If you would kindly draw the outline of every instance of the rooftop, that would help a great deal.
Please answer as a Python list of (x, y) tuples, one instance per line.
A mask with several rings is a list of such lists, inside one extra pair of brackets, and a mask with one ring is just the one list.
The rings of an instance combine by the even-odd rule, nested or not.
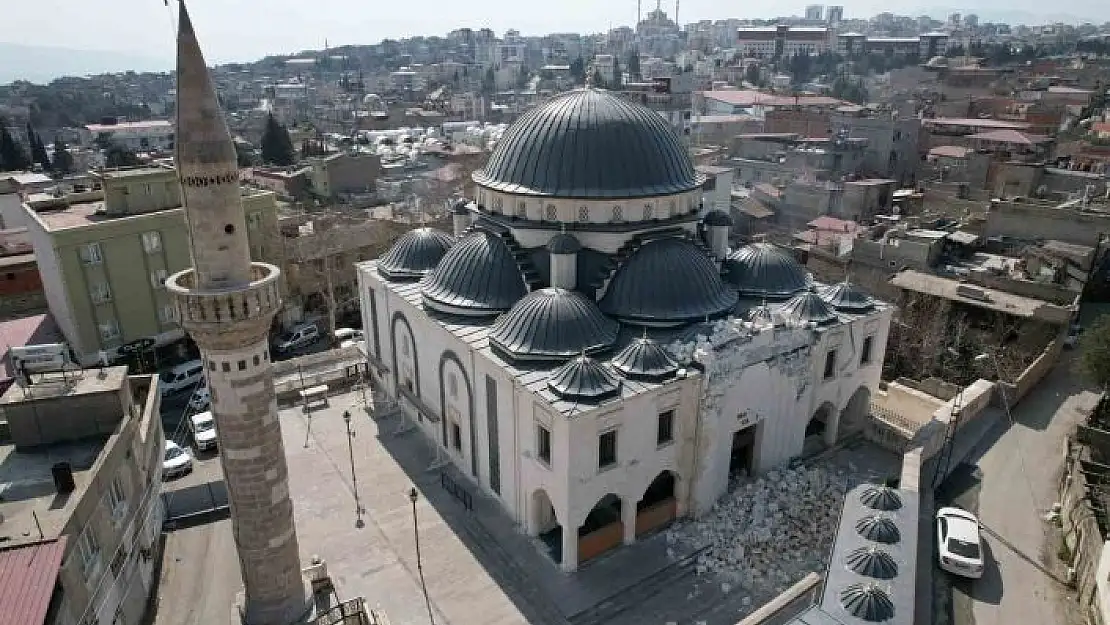
[(159, 129), (172, 130), (173, 126), (172, 122), (165, 120), (147, 120), (149, 121), (121, 122), (114, 124), (89, 124), (85, 126), (86, 130), (93, 133), (106, 132), (110, 132), (120, 130)]
[(791, 96), (780, 96), (747, 89), (741, 90), (728, 90), (706, 91), (702, 93), (705, 98), (721, 101), (736, 106), (818, 106), (833, 107), (845, 105), (846, 102), (832, 97), (807, 95)]
[(926, 126), (964, 126), (976, 128), (989, 128), (1002, 129), (1025, 130), (1030, 127), (1030, 123), (995, 119), (963, 118), (936, 117), (923, 119), (922, 124)]
[(895, 287), (941, 298), (1018, 317), (1031, 318), (1058, 324), (1068, 323), (1072, 315), (1072, 309), (1044, 301), (1012, 294), (999, 290), (969, 284), (956, 280), (912, 270), (903, 270), (894, 276), (890, 282)]
[(0, 550), (0, 625), (23, 625), (43, 623), (47, 616), (65, 549), (67, 539), (63, 538)]

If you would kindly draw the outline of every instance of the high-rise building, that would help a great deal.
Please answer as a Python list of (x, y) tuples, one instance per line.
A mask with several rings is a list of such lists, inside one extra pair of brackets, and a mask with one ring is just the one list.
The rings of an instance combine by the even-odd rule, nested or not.
[(832, 5), (827, 7), (826, 18), (828, 23), (834, 27), (843, 21), (843, 17), (844, 7), (839, 5)]
[(267, 336), (273, 318), (282, 305), (279, 289), (280, 270), (275, 266), (250, 260), (247, 226), (240, 198), (236, 152), (185, 5), (180, 3), (177, 79), (178, 98), (176, 158), (194, 267), (174, 274), (167, 282), (183, 328), (199, 346), (205, 366), (212, 410), (218, 425), (220, 458), (228, 491), (235, 540), (244, 586), (239, 608), (242, 620), (250, 625), (293, 623), (310, 610), (310, 596), (302, 576), (286, 462), (272, 381)]
[(824, 7), (821, 5), (808, 5), (805, 10), (805, 19), (808, 21), (821, 21)]

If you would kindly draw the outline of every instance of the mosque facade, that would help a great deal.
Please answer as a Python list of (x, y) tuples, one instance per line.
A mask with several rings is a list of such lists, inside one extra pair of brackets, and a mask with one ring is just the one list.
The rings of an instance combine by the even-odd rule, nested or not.
[(383, 257), (357, 265), (367, 359), (377, 384), (462, 473), (495, 498), (527, 533), (541, 537), (564, 571), (685, 516), (701, 516), (726, 492), (733, 477), (773, 469), (815, 446), (828, 445), (861, 428), (880, 375), (893, 307), (864, 295), (849, 283), (818, 285), (788, 251), (760, 241), (730, 249), (730, 216), (701, 207), (702, 183), (679, 137), (659, 114), (599, 89), (565, 93), (527, 112), (504, 134), (484, 168), (474, 173), (477, 195), (454, 206), (452, 233), (422, 227), (405, 234)]

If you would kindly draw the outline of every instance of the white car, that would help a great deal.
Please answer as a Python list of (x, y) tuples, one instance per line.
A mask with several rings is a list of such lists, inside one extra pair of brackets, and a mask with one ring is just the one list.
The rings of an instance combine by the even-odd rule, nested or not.
[(209, 390), (206, 386), (196, 390), (191, 397), (188, 404), (191, 409), (195, 411), (202, 411), (207, 410), (210, 404), (210, 395)]
[(164, 456), (162, 467), (163, 479), (166, 479), (186, 474), (192, 470), (193, 459), (188, 450), (183, 448), (171, 440), (166, 440)]
[(189, 419), (189, 425), (197, 450), (208, 450), (217, 446), (216, 426), (213, 414), (208, 411), (193, 414)]
[(950, 573), (964, 577), (978, 579), (983, 575), (984, 563), (979, 521), (973, 514), (959, 508), (945, 507), (937, 512), (936, 518), (938, 538), (939, 563), (941, 568)]
[(362, 341), (363, 337), (363, 332), (357, 329), (349, 328), (337, 328), (334, 333), (334, 336), (337, 342), (342, 343)]

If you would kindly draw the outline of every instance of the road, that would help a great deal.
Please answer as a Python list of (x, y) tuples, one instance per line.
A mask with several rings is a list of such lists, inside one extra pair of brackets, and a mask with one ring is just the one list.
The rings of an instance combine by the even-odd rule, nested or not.
[(1057, 487), (1062, 469), (1064, 440), (1087, 410), (1094, 405), (1098, 395), (1087, 389), (1075, 366), (1075, 352), (1066, 352), (1055, 368), (1013, 411), (1014, 426), (1003, 423), (985, 437), (967, 464), (959, 466), (937, 495), (938, 505), (954, 504), (976, 512), (984, 526), (985, 553), (987, 564), (983, 578), (975, 581), (956, 580), (937, 571), (938, 581), (952, 584), (951, 619), (957, 625), (1009, 625), (1015, 623), (1055, 624), (1069, 622), (1064, 586), (1057, 580), (1061, 573), (1055, 565), (1055, 543), (1042, 517), (1057, 499)]

